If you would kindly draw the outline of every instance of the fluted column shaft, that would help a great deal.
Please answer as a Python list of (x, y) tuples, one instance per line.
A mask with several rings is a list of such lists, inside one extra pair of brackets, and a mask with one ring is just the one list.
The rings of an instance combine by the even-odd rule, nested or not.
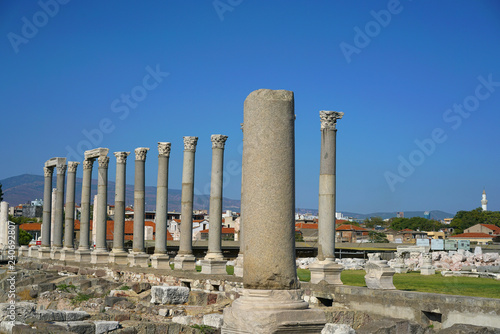
[(67, 165), (61, 165), (56, 165), (57, 174), (56, 189), (57, 187), (56, 196), (55, 218), (54, 225), (54, 239), (53, 246), (56, 248), (62, 248), (63, 244), (62, 242), (63, 236), (64, 207), (64, 196), (65, 176)]
[(209, 231), (208, 252), (206, 258), (217, 258), (222, 259), (221, 241), (222, 223), (222, 204), (223, 182), (223, 170), (224, 150), (225, 142), (228, 137), (223, 135), (211, 135), (212, 147), (212, 161), (211, 180), (210, 203), (210, 218)]
[(126, 160), (130, 152), (115, 152), (114, 154), (117, 160), (116, 169), (115, 199), (114, 222), (113, 248), (112, 253), (124, 253), (124, 235), (125, 213), (126, 184)]
[(145, 165), (146, 155), (149, 148), (137, 148), (135, 151), (135, 171), (134, 194), (134, 219), (133, 252), (138, 253), (144, 253), (145, 250), (144, 245), (145, 214)]
[(109, 156), (100, 156), (98, 159), (99, 168), (98, 166), (98, 179), (97, 202), (97, 217), (93, 217), (96, 221), (96, 252), (107, 252), (106, 236), (107, 228), (107, 194), (108, 174)]
[(336, 207), (336, 199), (335, 195), (336, 183), (336, 120), (342, 118), (343, 113), (331, 111), (320, 111), (321, 127), (321, 152), (320, 169), (319, 192), (318, 229), (318, 260), (335, 259), (335, 228), (336, 221), (335, 217)]
[(91, 192), (92, 172), (94, 159), (85, 159), (83, 163), (83, 173), (82, 188), (81, 203), (80, 226), (80, 233), (79, 250), (90, 250), (90, 208)]
[(192, 233), (193, 211), (194, 181), (195, 154), (198, 137), (184, 137), (184, 152), (183, 167), (182, 184), (181, 207), (181, 226), (180, 245), (178, 255), (192, 255)]
[(66, 197), (66, 207), (65, 220), (64, 243), (64, 248), (70, 249), (74, 249), (74, 227), (75, 197), (76, 175), (77, 167), (79, 164), (79, 162), (75, 162), (71, 161), (73, 162), (68, 162), (67, 186)]
[(51, 223), (52, 189), (52, 185), (53, 167), (44, 167), (44, 194), (42, 230), (42, 239), (41, 246), (43, 247), (50, 248), (51, 242)]
[(167, 240), (167, 227), (168, 205), (168, 174), (169, 158), (171, 146), (171, 143), (167, 142), (158, 142), (158, 149), (159, 150), (158, 161), (157, 196), (156, 201), (156, 231), (155, 250), (155, 254), (166, 254), (167, 252), (166, 246)]

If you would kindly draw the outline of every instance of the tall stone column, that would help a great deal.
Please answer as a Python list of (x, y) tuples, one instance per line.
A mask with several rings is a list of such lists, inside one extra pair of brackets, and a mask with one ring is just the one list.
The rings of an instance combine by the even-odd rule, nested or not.
[[(244, 183), (243, 178), (243, 172), (241, 175), (241, 189), (240, 206), (239, 229), (239, 252), (237, 257), (235, 261), (234, 271), (233, 272), (234, 276), (239, 277), (243, 277), (244, 252), (244, 209), (243, 205), (244, 201), (243, 184)], [(244, 125), (242, 122), (240, 125), (242, 132), (244, 131)], [(243, 170), (244, 160), (245, 156), (242, 156), (242, 172)]]
[(155, 252), (151, 259), (152, 263), (152, 267), (159, 269), (171, 269), (169, 263), (169, 258), (166, 247), (167, 241), (167, 228), (168, 206), (168, 175), (169, 159), (171, 147), (171, 142), (158, 142), (158, 149), (159, 153), (158, 158), (158, 172), (157, 187), (156, 210), (156, 229)]
[(134, 223), (133, 248), (132, 253), (128, 255), (129, 265), (133, 267), (148, 267), (149, 257), (145, 252), (144, 243), (145, 217), (145, 163), (147, 152), (149, 148), (140, 147), (135, 149), (135, 172), (134, 195)]
[(57, 172), (56, 185), (57, 192), (56, 193), (56, 200), (54, 228), (54, 239), (53, 246), (51, 252), (51, 258), (56, 260), (60, 260), (60, 253), (62, 249), (63, 245), (63, 233), (64, 211), (64, 197), (65, 177), (67, 166), (64, 162), (64, 164), (57, 164), (56, 168)]
[(308, 309), (308, 303), (303, 300), (297, 277), (295, 261), (295, 201), (294, 136), (294, 98), (292, 91), (262, 89), (252, 92), (245, 101), (244, 116), (243, 179), (245, 234), (244, 288), (243, 296), (233, 302), (232, 306), (224, 309), (224, 325), (222, 333), (273, 333), (280, 331), (294, 333), (320, 333), (325, 323), (323, 311)]
[(38, 254), (40, 258), (46, 258), (50, 256), (51, 236), (51, 229), (52, 191), (52, 187), (53, 167), (44, 167), (44, 194), (43, 211), (41, 231), (41, 246)]
[(75, 253), (75, 260), (81, 262), (90, 262), (91, 257), (90, 244), (90, 213), (91, 191), (92, 173), (94, 158), (85, 158), (83, 162), (83, 173), (82, 188), (81, 203), (80, 226), (80, 232), (79, 245), (78, 249)]
[(109, 255), (109, 263), (112, 263), (120, 265), (128, 265), (128, 254), (124, 249), (124, 237), (125, 215), (126, 182), (126, 160), (130, 152), (123, 152), (113, 152), (117, 160), (116, 171), (115, 198), (114, 224), (113, 247), (112, 251)]
[(221, 246), (222, 222), (222, 203), (223, 181), (223, 167), (224, 149), (225, 143), (228, 137), (224, 135), (211, 135), (212, 147), (212, 162), (211, 179), (210, 202), (210, 210), (208, 250), (206, 257), (202, 262), (202, 273), (207, 274), (226, 274), (226, 262), (223, 257)]
[(329, 284), (342, 284), (341, 277), (340, 278), (343, 267), (335, 262), (335, 228), (336, 221), (335, 217), (336, 205), (336, 122), (343, 117), (344, 112), (326, 111), (320, 111), (321, 127), (321, 152), (320, 169), (319, 192), (318, 229), (318, 254), (317, 261), (310, 266), (311, 276), (311, 283), (317, 283), (324, 281)]
[(195, 258), (192, 252), (192, 232), (193, 212), (194, 178), (195, 154), (198, 137), (184, 137), (184, 154), (183, 167), (182, 184), (181, 207), (180, 245), (178, 253), (174, 260), (174, 269), (187, 270), (195, 270)]
[(9, 220), (8, 216), (9, 206), (8, 202), (4, 201), (0, 202), (0, 224), (1, 228), (0, 241), (0, 246), (1, 244), (0, 251), (8, 248), (8, 240), (9, 224)]
[(75, 197), (76, 175), (77, 168), (80, 163), (72, 161), (68, 162), (67, 185), (66, 196), (66, 200), (64, 242), (64, 247), (61, 253), (60, 260), (75, 260), (74, 241), (74, 225), (75, 219), (74, 215), (75, 211)]
[(91, 264), (101, 264), (108, 263), (108, 257), (109, 253), (107, 247), (106, 239), (107, 229), (107, 196), (108, 174), (108, 167), (110, 158), (107, 156), (99, 156), (98, 161), (99, 166), (98, 169), (98, 178), (97, 203), (93, 203), (97, 206), (97, 217), (93, 217), (96, 222), (96, 247), (91, 256)]

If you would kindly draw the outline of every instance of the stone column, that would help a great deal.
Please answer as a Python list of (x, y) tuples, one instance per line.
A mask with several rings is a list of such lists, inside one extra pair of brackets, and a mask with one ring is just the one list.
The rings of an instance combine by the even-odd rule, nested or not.
[(83, 173), (82, 188), (81, 203), (80, 226), (80, 232), (79, 245), (78, 249), (75, 253), (75, 260), (81, 262), (90, 262), (91, 257), (90, 244), (90, 213), (91, 191), (92, 173), (94, 158), (85, 158), (83, 162)]
[[(235, 261), (234, 272), (233, 271), (234, 276), (239, 277), (243, 277), (244, 252), (244, 209), (243, 205), (244, 199), (243, 200), (244, 195), (243, 190), (243, 172), (241, 175), (241, 189), (240, 206), (239, 229), (240, 229), (239, 234), (239, 251), (238, 256)], [(244, 125), (242, 122), (240, 125), (242, 132), (244, 131)], [(242, 169), (243, 171), (244, 160), (244, 156), (242, 156)]]
[(169, 263), (169, 258), (166, 247), (167, 241), (167, 227), (168, 205), (168, 173), (169, 159), (171, 147), (171, 142), (158, 142), (158, 149), (159, 153), (158, 158), (158, 172), (157, 187), (156, 210), (156, 229), (155, 252), (151, 259), (152, 263), (152, 267), (159, 269), (171, 269)]
[(244, 285), (243, 296), (233, 302), (231, 306), (224, 309), (224, 325), (221, 333), (272, 333), (284, 331), (291, 333), (320, 333), (326, 321), (323, 311), (308, 309), (308, 303), (303, 300), (297, 277), (295, 261), (295, 189), (294, 150), (294, 98), (292, 91), (262, 89), (252, 92), (245, 101), (244, 117), (243, 178), (245, 237)]
[(335, 263), (335, 227), (336, 221), (335, 217), (336, 205), (336, 122), (343, 117), (344, 113), (332, 111), (320, 111), (321, 127), (321, 156), (320, 165), (318, 227), (318, 256), (316, 262), (310, 266), (311, 276), (311, 283), (317, 283), (324, 281), (329, 284), (342, 284), (341, 277), (342, 265)]
[(53, 246), (51, 252), (51, 259), (59, 260), (63, 244), (63, 233), (64, 211), (64, 197), (65, 177), (67, 166), (66, 164), (57, 164), (56, 168), (57, 172), (56, 187), (57, 191), (56, 196), (56, 204), (54, 216), (55, 216), (54, 227), (54, 239)]
[(174, 269), (189, 270), (195, 270), (195, 258), (192, 252), (192, 232), (193, 210), (194, 182), (195, 153), (198, 137), (191, 137), (184, 137), (184, 154), (183, 167), (182, 184), (181, 207), (180, 245), (178, 253), (174, 260)]
[(0, 241), (1, 246), (0, 250), (7, 249), (8, 249), (8, 241), (9, 223), (8, 214), (9, 216), (8, 210), (9, 212), (9, 206), (8, 202), (4, 201), (3, 200), (0, 204), (0, 224), (1, 228)]
[(55, 237), (54, 236), (55, 230), (55, 226), (56, 214), (55, 216), (57, 201), (57, 188), (53, 188), (52, 190), (52, 194), (51, 199), (52, 200), (51, 207), (51, 213), (52, 211), (51, 220), (51, 229), (50, 227), (51, 233), (50, 239), (51, 241), (51, 249), (53, 248), (54, 244)]
[(128, 254), (124, 249), (124, 236), (125, 214), (126, 183), (126, 160), (130, 152), (113, 152), (117, 160), (116, 171), (115, 198), (114, 224), (113, 247), (112, 251), (109, 255), (109, 263), (112, 263), (120, 265), (128, 265)]
[(93, 204), (97, 206), (97, 217), (94, 217), (96, 229), (96, 247), (91, 256), (91, 264), (101, 264), (108, 263), (109, 259), (108, 258), (109, 253), (107, 247), (106, 239), (107, 229), (107, 194), (108, 172), (108, 167), (110, 158), (106, 155), (98, 157), (98, 179), (97, 202)]
[(51, 217), (52, 195), (52, 185), (53, 167), (44, 167), (44, 194), (43, 211), (41, 231), (41, 245), (40, 250), (38, 254), (40, 258), (47, 258), (47, 256), (50, 256), (51, 234)]
[(222, 218), (222, 203), (223, 181), (223, 163), (225, 142), (228, 137), (224, 135), (211, 135), (212, 147), (212, 162), (211, 179), (210, 202), (210, 210), (208, 251), (205, 259), (201, 261), (202, 267), (202, 273), (207, 274), (227, 274), (226, 269), (226, 262), (223, 257), (221, 246)]
[(134, 195), (134, 209), (133, 248), (132, 253), (128, 255), (129, 265), (133, 267), (148, 267), (149, 261), (149, 256), (145, 253), (144, 242), (145, 218), (145, 163), (147, 152), (149, 148), (140, 147), (135, 149), (135, 172)]
[(80, 163), (72, 161), (68, 163), (68, 167), (67, 182), (65, 220), (64, 243), (64, 247), (61, 253), (61, 260), (75, 260), (74, 241), (74, 227), (75, 197), (76, 175), (77, 168)]

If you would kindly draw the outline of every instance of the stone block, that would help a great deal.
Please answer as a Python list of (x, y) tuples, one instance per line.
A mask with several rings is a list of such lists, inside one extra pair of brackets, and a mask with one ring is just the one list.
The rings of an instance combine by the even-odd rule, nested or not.
[(40, 310), (38, 311), (37, 311), (34, 317), (39, 320), (44, 321), (54, 321), (59, 322), (66, 321), (66, 315), (63, 311), (51, 310)]
[(187, 302), (189, 298), (189, 288), (185, 287), (175, 286), (153, 286), (151, 289), (151, 303), (156, 304), (183, 304)]
[(317, 284), (323, 281), (329, 284), (341, 285), (343, 284), (340, 277), (343, 269), (343, 266), (332, 261), (325, 260), (327, 261), (319, 261), (312, 263), (309, 267), (311, 275), (310, 283)]
[(192, 324), (193, 317), (191, 316), (175, 316), (173, 317), (172, 318), (172, 322), (177, 323), (179, 324), (188, 326)]
[(207, 314), (203, 316), (203, 325), (209, 326), (217, 328), (221, 328), (223, 325), (223, 316), (222, 314), (214, 313), (212, 314)]
[(185, 256), (179, 256), (179, 255), (174, 258), (174, 269), (177, 270), (195, 271), (196, 267), (196, 261), (195, 257), (191, 255)]
[(341, 324), (327, 323), (321, 332), (321, 334), (356, 334), (355, 330), (348, 325), (346, 324)]
[(67, 310), (65, 311), (65, 320), (68, 321), (80, 321), (91, 318), (90, 317), (90, 314), (86, 313), (88, 312), (82, 311)]
[(101, 334), (110, 332), (119, 328), (120, 328), (120, 325), (118, 321), (95, 321), (95, 334)]
[(387, 264), (387, 260), (380, 260), (380, 253), (375, 253), (373, 254), (369, 254), (369, 261), (366, 263), (365, 268), (366, 272), (365, 279), (366, 284), (369, 289), (395, 289), (393, 282), (393, 277), (395, 273), (394, 269), (390, 268)]
[(200, 261), (201, 263), (202, 269), (201, 273), (203, 274), (218, 275), (227, 275), (226, 266), (226, 262), (225, 260), (221, 260), (207, 259), (209, 260), (204, 260)]
[(112, 307), (118, 302), (122, 301), (126, 301), (127, 299), (124, 297), (116, 297), (106, 296), (104, 300), (104, 305), (107, 307)]
[(56, 287), (55, 283), (42, 283), (38, 285), (38, 292), (41, 293), (47, 291), (53, 291), (57, 288)]
[(164, 269), (171, 270), (170, 263), (170, 257), (167, 255), (160, 255), (156, 254), (151, 257), (151, 263), (153, 268), (158, 269)]
[[(14, 320), (19, 321), (24, 321), (26, 318), (31, 317), (35, 314), (36, 308), (36, 304), (27, 302), (17, 302), (16, 304), (4, 303), (0, 303), (0, 322), (9, 322)], [(15, 316), (15, 319), (12, 319), (12, 316)]]
[(130, 285), (131, 289), (138, 294), (151, 289), (151, 284), (146, 282), (139, 282), (141, 283), (135, 282)]
[(144, 253), (132, 253), (128, 255), (128, 265), (131, 267), (149, 268), (149, 255)]
[(1, 321), (0, 324), (0, 333), (7, 333), (9, 334), (14, 332), (14, 328), (19, 326), (23, 326), (24, 328), (25, 324), (24, 323), (17, 321), (12, 321), (14, 322), (8, 321)]
[(95, 329), (95, 325), (93, 323), (84, 321), (72, 321), (68, 322), (55, 322), (54, 325), (61, 327), (70, 332), (80, 334), (94, 334), (96, 333)]
[(121, 253), (115, 253), (111, 252), (109, 255), (109, 262), (110, 264), (121, 265), (128, 265), (128, 253), (125, 252)]

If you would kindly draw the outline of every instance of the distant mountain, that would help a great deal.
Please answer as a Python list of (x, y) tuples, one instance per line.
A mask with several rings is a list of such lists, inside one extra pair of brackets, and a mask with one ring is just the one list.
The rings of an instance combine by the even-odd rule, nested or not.
[[(350, 212), (340, 211), (344, 216), (362, 220), (372, 217), (381, 217), (382, 219), (386, 219), (390, 218), (397, 217), (397, 212), (379, 212), (364, 214)], [(437, 210), (430, 210), (430, 219), (441, 220), (445, 218), (453, 218), (456, 214), (448, 213), (443, 211)], [(404, 218), (420, 217), (424, 217), (425, 211), (404, 211)], [(302, 214), (306, 214), (317, 215), (319, 210), (315, 209), (302, 209), (297, 208), (296, 211)]]
[[(43, 199), (44, 177), (37, 175), (24, 174), (18, 176), (7, 178), (0, 181), (4, 195), (4, 200), (10, 203), (10, 205), (16, 205), (28, 202), (37, 199)], [(168, 211), (181, 211), (181, 190), (175, 189), (169, 189), (168, 200)], [(145, 193), (146, 210), (155, 210), (156, 204), (156, 187), (150, 186), (145, 186)], [(194, 210), (209, 210), (209, 195), (194, 195)], [(223, 198), (223, 209), (239, 212), (240, 206), (240, 201), (227, 198)], [(133, 185), (126, 185), (126, 205), (133, 205), (134, 197), (134, 189)], [(77, 204), (81, 203), (81, 197), (82, 179), (77, 177), (76, 181), (75, 200)], [(108, 203), (113, 204), (115, 195), (115, 183), (110, 181), (108, 184)], [(97, 180), (93, 179), (91, 190), (91, 201), (93, 201), (93, 196), (97, 194)], [(54, 174), (53, 183), (53, 189), (56, 185), (56, 178)]]

